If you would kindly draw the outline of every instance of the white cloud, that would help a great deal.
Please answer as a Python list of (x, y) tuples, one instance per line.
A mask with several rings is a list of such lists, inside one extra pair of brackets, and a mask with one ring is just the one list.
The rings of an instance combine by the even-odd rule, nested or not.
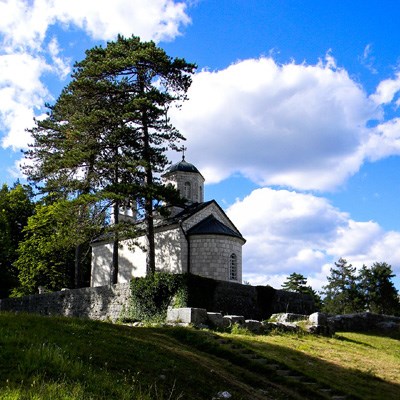
[(56, 37), (47, 38), (49, 27), (60, 23), (67, 31), (69, 26), (76, 26), (95, 39), (108, 40), (115, 38), (118, 33), (128, 36), (135, 34), (146, 40), (171, 40), (180, 34), (180, 28), (191, 22), (186, 12), (186, 5), (184, 1), (162, 0), (111, 0), (0, 0), (0, 38), (1, 42), (0, 55), (0, 128), (3, 134), (0, 140), (3, 147), (10, 147), (15, 150), (19, 148), (25, 149), (30, 138), (25, 129), (31, 127), (34, 115), (41, 114), (44, 102), (51, 99), (49, 92), (44, 84), (44, 74), (49, 72), (54, 74), (61, 80), (65, 79), (70, 72), (70, 60), (64, 57)]
[(41, 73), (49, 68), (41, 57), (33, 56), (26, 54), (7, 54), (5, 55), (0, 55), (0, 129), (8, 132), (3, 138), (1, 143), (3, 147), (12, 147), (14, 150), (20, 148), (26, 148), (30, 136), (24, 129), (33, 126), (33, 118), (35, 114), (35, 110), (40, 108), (43, 104), (44, 100), (49, 98), (49, 92), (40, 80)]
[(174, 121), (181, 131), (189, 140), (191, 154), (206, 176), (208, 182), (218, 182), (237, 171), (261, 185), (283, 185), (301, 189), (327, 190), (338, 186), (348, 177), (357, 172), (364, 159), (363, 147), (371, 135), (368, 123), (371, 119), (381, 118), (381, 111), (356, 82), (351, 79), (345, 70), (336, 68), (333, 58), (328, 56), (326, 62), (315, 65), (293, 64), (279, 65), (271, 58), (250, 59), (236, 63), (221, 71), (201, 71), (194, 77), (192, 86), (189, 91), (189, 100), (183, 106), (182, 110), (173, 114)]
[(65, 59), (59, 56), (60, 52), (59, 44), (56, 38), (54, 36), (50, 42), (48, 46), (48, 51), (52, 59), (53, 71), (63, 80), (70, 74), (71, 70), (70, 64), (71, 60), (69, 59)]
[(378, 104), (387, 104), (391, 102), (394, 98), (396, 94), (400, 91), (400, 72), (398, 72), (395, 79), (389, 79), (381, 81), (378, 86), (375, 93), (370, 96), (373, 101)]
[(185, 2), (176, 2), (172, 0), (154, 0), (150, 1), (134, 0), (89, 0), (83, 2), (80, 0), (70, 0), (66, 2), (63, 0), (54, 1), (55, 14), (64, 22), (74, 24), (83, 29), (96, 39), (114, 39), (118, 33), (127, 36), (134, 34), (139, 36), (144, 40), (153, 40), (157, 41), (166, 40), (171, 40), (180, 34), (180, 28), (190, 22), (190, 19), (185, 12), (186, 6)]
[(400, 118), (394, 118), (383, 122), (372, 129), (370, 136), (364, 147), (363, 152), (372, 162), (392, 155), (400, 155)]
[(0, 31), (4, 36), (4, 43), (12, 49), (23, 48), (39, 49), (46, 35), (49, 26), (59, 23), (66, 25), (74, 25), (83, 30), (95, 39), (105, 40), (114, 39), (118, 33), (128, 36), (134, 34), (140, 36), (145, 40), (171, 40), (180, 34), (180, 28), (190, 23), (190, 19), (186, 13), (186, 5), (183, 1), (163, 0), (150, 0), (146, 1), (138, 0), (71, 0), (67, 1), (63, 0), (2, 0), (0, 4)]
[(367, 68), (372, 74), (377, 74), (378, 72), (376, 68), (374, 66), (375, 61), (375, 57), (372, 54), (372, 46), (371, 44), (367, 44), (364, 49), (363, 54), (361, 57), (359, 57), (361, 64)]
[(230, 217), (247, 240), (243, 250), (243, 279), (255, 284), (268, 284), (278, 288), (292, 272), (301, 273), (309, 279), (309, 284), (319, 290), (325, 284), (329, 269), (340, 257), (344, 257), (355, 266), (370, 265), (375, 262), (385, 261), (391, 264), (395, 273), (400, 274), (400, 250), (398, 246), (400, 239), (400, 232), (385, 232), (376, 222), (358, 222), (350, 219), (349, 215), (332, 206), (325, 198), (283, 190), (264, 188), (255, 190), (248, 196), (232, 205), (227, 211)]
[(42, 0), (34, 0), (33, 2), (24, 0), (4, 0), (0, 2), (0, 14), (2, 17), (0, 20), (0, 32), (3, 37), (3, 48), (8, 52), (20, 51), (27, 48), (39, 50), (49, 25), (53, 23), (52, 8), (50, 1)]

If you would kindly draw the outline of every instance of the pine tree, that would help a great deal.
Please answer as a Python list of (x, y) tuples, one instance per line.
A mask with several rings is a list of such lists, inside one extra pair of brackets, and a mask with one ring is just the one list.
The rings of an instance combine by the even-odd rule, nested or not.
[(300, 274), (295, 272), (290, 275), (282, 285), (282, 288), (285, 290), (309, 295), (314, 301), (315, 305), (318, 310), (321, 306), (321, 299), (315, 290), (313, 290), (311, 286), (307, 285), (307, 278)]
[(296, 273), (295, 272), (290, 275), (282, 285), (282, 288), (285, 290), (302, 293), (307, 287), (306, 285), (307, 283), (307, 278), (305, 278), (302, 274)]
[(335, 264), (336, 269), (333, 266), (330, 270), (331, 275), (327, 277), (328, 285), (324, 286), (323, 294), (325, 294), (323, 309), (327, 312), (337, 314), (353, 313), (363, 311), (362, 299), (359, 292), (357, 282), (356, 269), (344, 259), (340, 258)]
[(376, 262), (369, 268), (364, 265), (360, 272), (360, 283), (359, 285), (363, 300), (365, 310), (375, 313), (383, 314), (396, 315), (400, 315), (400, 304), (397, 290), (391, 280), (395, 275), (393, 274), (391, 266), (384, 262)]
[(164, 170), (168, 162), (166, 155), (167, 147), (176, 148), (176, 142), (184, 138), (171, 124), (168, 117), (168, 110), (174, 104), (185, 100), (195, 65), (178, 58), (173, 59), (152, 42), (141, 42), (138, 37), (124, 38), (120, 35), (115, 42), (109, 42), (105, 48), (99, 46), (87, 51), (85, 59), (75, 65), (71, 83), (65, 88), (54, 106), (50, 107), (49, 118), (43, 121), (36, 121), (37, 126), (31, 132), (36, 142), (26, 156), (36, 162), (25, 169), (34, 182), (45, 182), (45, 190), (61, 193), (65, 196), (89, 196), (113, 207), (114, 227), (113, 283), (116, 283), (118, 274), (118, 242), (125, 224), (119, 224), (118, 217), (120, 207), (136, 202), (143, 211), (148, 242), (148, 273), (155, 272), (154, 224), (154, 209), (161, 201), (176, 200), (177, 194), (173, 189), (164, 187), (155, 175)]

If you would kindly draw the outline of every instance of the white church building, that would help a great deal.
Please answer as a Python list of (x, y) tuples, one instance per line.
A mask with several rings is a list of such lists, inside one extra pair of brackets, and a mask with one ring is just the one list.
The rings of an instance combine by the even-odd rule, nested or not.
[[(155, 220), (155, 234), (156, 270), (174, 273), (189, 273), (219, 280), (242, 283), (242, 247), (246, 241), (242, 235), (215, 200), (204, 202), (204, 178), (195, 166), (185, 161), (184, 155), (181, 161), (169, 167), (163, 176), (164, 182), (174, 185), (186, 200), (186, 205), (182, 208), (174, 207), (170, 215), (164, 218), (160, 217)], [(129, 240), (121, 242), (119, 253), (119, 262), (118, 279), (119, 283), (129, 282), (132, 277), (146, 276), (146, 239), (143, 235), (135, 240), (140, 246), (131, 246)], [(111, 284), (113, 243), (106, 239), (99, 239), (92, 244), (91, 286), (102, 286)], [(141, 222), (131, 217), (133, 223)]]

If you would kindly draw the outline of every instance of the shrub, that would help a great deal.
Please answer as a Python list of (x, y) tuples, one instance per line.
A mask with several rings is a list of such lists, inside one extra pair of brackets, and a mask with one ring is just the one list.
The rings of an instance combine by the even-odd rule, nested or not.
[(133, 278), (131, 282), (131, 301), (129, 314), (129, 318), (133, 320), (147, 322), (160, 322), (165, 320), (168, 306), (177, 307), (184, 307), (187, 303), (187, 291), (186, 276), (159, 272), (140, 278)]

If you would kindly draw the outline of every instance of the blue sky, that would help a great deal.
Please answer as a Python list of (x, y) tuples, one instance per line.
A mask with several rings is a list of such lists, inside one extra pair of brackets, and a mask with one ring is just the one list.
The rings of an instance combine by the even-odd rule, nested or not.
[[(400, 194), (400, 48), (398, 44), (400, 4), (397, 0), (368, 1), (214, 0), (183, 1), (175, 0), (113, 0), (80, 0), (0, 0), (0, 177), (2, 182), (12, 183), (19, 176), (18, 165), (30, 138), (23, 128), (31, 126), (33, 116), (43, 116), (45, 102), (54, 102), (63, 86), (67, 85), (73, 62), (83, 58), (85, 49), (113, 40), (117, 34), (140, 36), (144, 40), (154, 40), (172, 56), (182, 57), (199, 65), (187, 101), (181, 110), (171, 113), (173, 121), (187, 139), (187, 160), (194, 163), (206, 178), (206, 198), (218, 201), (247, 239), (244, 249), (243, 274), (246, 281), (278, 287), (291, 272), (303, 273), (315, 289), (320, 289), (334, 261), (342, 256), (357, 267), (383, 261), (391, 264), (395, 273), (400, 276), (400, 213), (397, 199)], [(171, 161), (179, 161), (179, 155), (171, 153)], [(398, 276), (395, 285), (400, 288)]]

